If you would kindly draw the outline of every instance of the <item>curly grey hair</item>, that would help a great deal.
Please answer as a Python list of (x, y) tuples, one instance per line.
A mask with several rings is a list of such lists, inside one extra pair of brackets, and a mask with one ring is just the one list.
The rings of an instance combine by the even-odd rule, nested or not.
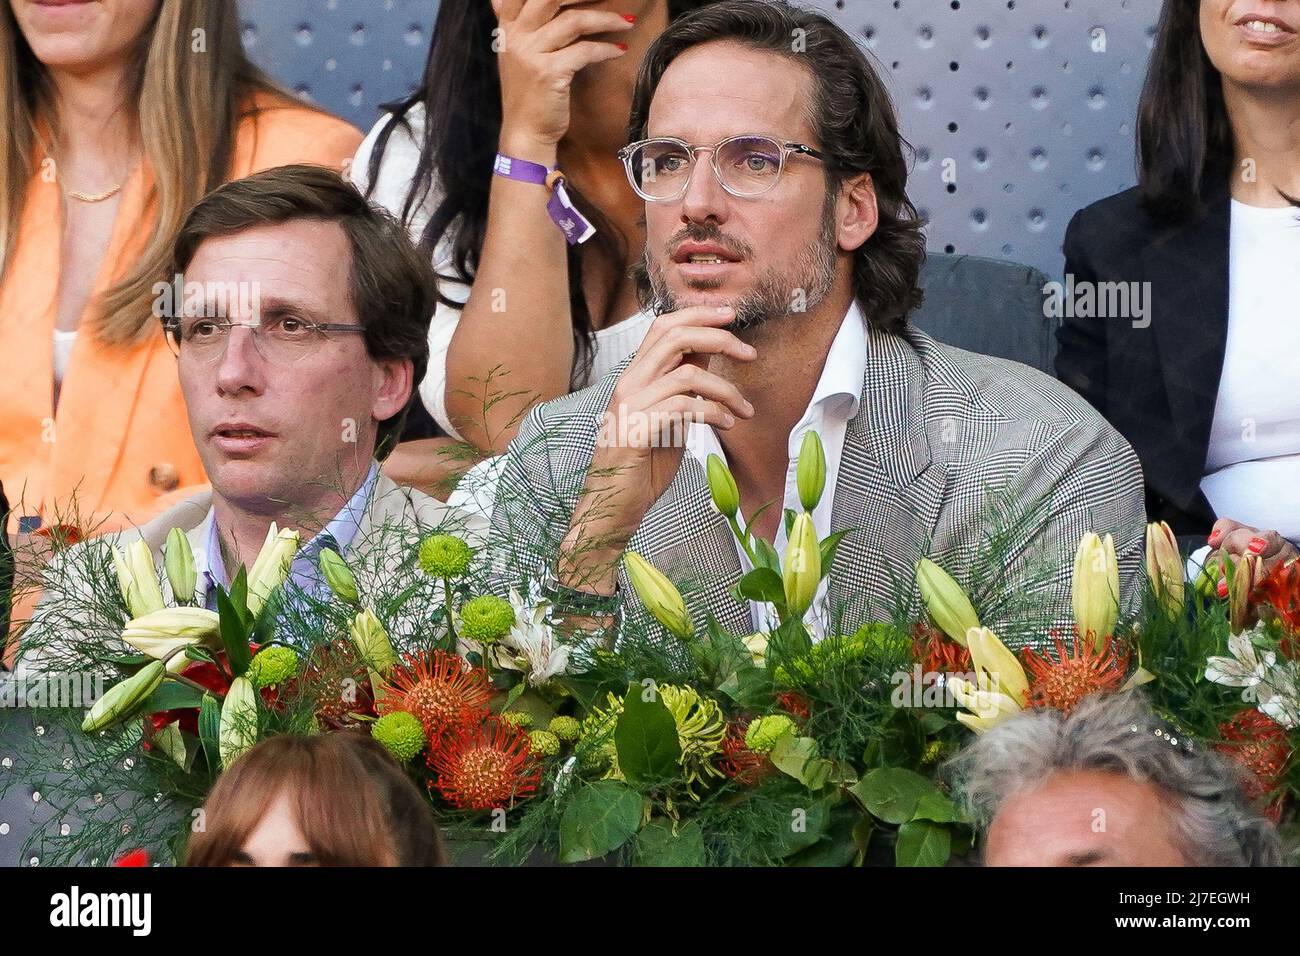
[(1252, 808), (1243, 787), (1247, 770), (1200, 743), (1192, 746), (1167, 731), (1140, 693), (1130, 692), (1087, 698), (1069, 715), (1050, 709), (1036, 709), (1007, 720), (977, 739), (949, 762), (946, 771), (961, 802), (981, 833), (986, 833), (1000, 807), (1010, 796), (1039, 784), (1054, 773), (1087, 770), (1111, 771), (1158, 786), (1175, 806), (1175, 826), (1184, 860), (1191, 866), (1274, 866), (1282, 864), (1283, 852), (1276, 828)]

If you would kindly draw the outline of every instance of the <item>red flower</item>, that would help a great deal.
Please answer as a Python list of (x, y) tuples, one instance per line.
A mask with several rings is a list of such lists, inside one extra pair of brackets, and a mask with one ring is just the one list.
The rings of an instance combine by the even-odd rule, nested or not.
[(483, 810), (506, 807), (533, 794), (540, 783), (540, 762), (532, 752), (528, 735), (521, 730), (493, 717), (453, 729), (438, 750), (429, 754), (425, 761), (437, 774), (436, 781), (429, 783), (452, 805), (460, 809)]
[(113, 867), (148, 867), (150, 863), (148, 852), (143, 849), (136, 849), (125, 854), (112, 864)]
[(1283, 640), (1280, 649), (1285, 656), (1292, 659), (1296, 658), (1300, 649), (1297, 639), (1300, 634), (1300, 560), (1294, 559), (1278, 564), (1255, 588), (1251, 595), (1252, 603), (1265, 606), (1290, 634)]
[[(368, 671), (348, 641), (337, 641), (315, 649), (304, 671), (303, 681), (309, 692), (314, 695), (315, 715), (327, 727), (338, 729), (355, 722), (349, 714), (375, 716), (375, 708)], [(287, 682), (280, 692), (287, 700), (300, 692), (296, 677)]]
[[(1269, 797), (1279, 788), (1291, 750), (1285, 729), (1275, 721), (1255, 708), (1250, 708), (1239, 713), (1218, 727), (1222, 742), (1216, 744), (1216, 749), (1232, 758), (1251, 771), (1251, 778), (1245, 790), (1252, 800)], [(1279, 794), (1277, 799), (1268, 807), (1267, 813), (1275, 822), (1280, 818), (1284, 794)]]
[(920, 664), (923, 674), (952, 673), (970, 673), (973, 669), (969, 650), (949, 638), (940, 631), (923, 623), (917, 623), (912, 630), (914, 655)]
[(774, 768), (767, 756), (752, 750), (744, 743), (750, 719), (742, 719), (728, 725), (727, 734), (722, 743), (722, 758), (717, 766), (728, 777), (744, 785), (755, 785), (771, 772)]
[(433, 750), (441, 737), (448, 732), (487, 716), (492, 690), (486, 671), (480, 667), (471, 667), (461, 656), (437, 649), (428, 657), (408, 657), (405, 663), (394, 670), (384, 686), (378, 706), (382, 714), (398, 711), (410, 712), (420, 720)]
[(811, 715), (811, 709), (809, 701), (802, 695), (794, 691), (788, 691), (777, 695), (776, 700), (777, 706), (800, 721), (807, 721)]
[(1056, 654), (1055, 660), (1028, 647), (1021, 651), (1030, 679), (1028, 707), (1049, 707), (1068, 714), (1085, 698), (1094, 694), (1112, 692), (1120, 686), (1128, 670), (1130, 653), (1116, 654), (1111, 637), (1105, 637), (1100, 650), (1095, 649), (1093, 639), (1083, 639), (1075, 632), (1072, 653), (1068, 654), (1059, 636), (1054, 636)]

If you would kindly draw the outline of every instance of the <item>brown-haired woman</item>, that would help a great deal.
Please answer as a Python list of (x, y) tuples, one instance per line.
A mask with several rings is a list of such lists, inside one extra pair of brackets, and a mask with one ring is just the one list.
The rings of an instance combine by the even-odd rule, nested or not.
[(155, 306), (171, 234), (192, 204), (215, 186), (260, 169), (302, 161), (341, 168), (362, 140), (358, 130), (279, 91), (244, 55), (235, 4), (225, 0), (120, 0), (64, 4), (9, 0), (0, 5), (0, 248), (0, 479), (29, 526), (67, 514), (73, 498), (83, 526), (118, 527), (145, 519), (206, 481), (186, 420), (173, 357), (165, 346)]
[(308, 736), (279, 735), (264, 740), (234, 762), (218, 780), (203, 809), (203, 829), (192, 838), (185, 863), (189, 866), (440, 866), (446, 863), (429, 803), (385, 749), (367, 734), (349, 731)]

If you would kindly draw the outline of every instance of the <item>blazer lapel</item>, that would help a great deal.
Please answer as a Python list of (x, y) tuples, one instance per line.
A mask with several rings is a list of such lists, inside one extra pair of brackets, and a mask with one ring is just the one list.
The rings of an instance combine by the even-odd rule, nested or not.
[(1157, 311), (1153, 318), (1154, 335), (1171, 412), (1170, 426), (1178, 440), (1168, 443), (1172, 453), (1186, 456), (1176, 471), (1194, 478), (1197, 485), (1204, 466), (1225, 354), (1229, 312), (1229, 256), (1230, 198), (1226, 190), (1210, 199), (1205, 217), (1173, 228), (1150, 243), (1143, 251), (1144, 275), (1151, 284), (1151, 299)]
[(831, 611), (842, 610), (850, 622), (888, 617), (893, 610), (889, 600), (900, 591), (895, 585), (914, 581), (914, 563), (927, 552), (944, 501), (947, 478), (946, 464), (932, 460), (927, 432), (926, 383), (924, 364), (908, 337), (868, 329), (867, 365), (859, 411), (846, 430), (832, 513), (832, 530), (852, 529), (840, 545), (830, 577), (829, 590)]

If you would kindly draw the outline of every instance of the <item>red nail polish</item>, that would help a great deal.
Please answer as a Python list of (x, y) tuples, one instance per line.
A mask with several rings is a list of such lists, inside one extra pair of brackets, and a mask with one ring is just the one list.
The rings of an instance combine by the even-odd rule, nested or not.
[(1207, 543), (1212, 545), (1216, 543), (1222, 533), (1220, 530), (1213, 530), (1207, 539)]
[(1228, 595), (1228, 587), (1226, 581), (1222, 580), (1218, 582), (1217, 589), (1218, 596), (1225, 599)]
[(628, 44), (621, 42), (617, 42), (615, 45), (621, 50), (626, 51), (629, 49)]
[(1248, 550), (1257, 555), (1262, 553), (1267, 547), (1267, 543), (1264, 539), (1256, 537), (1257, 538), (1252, 538), (1248, 544)]
[(638, 17), (634, 14), (626, 13), (622, 15), (625, 20), (630, 23), (635, 23)]

